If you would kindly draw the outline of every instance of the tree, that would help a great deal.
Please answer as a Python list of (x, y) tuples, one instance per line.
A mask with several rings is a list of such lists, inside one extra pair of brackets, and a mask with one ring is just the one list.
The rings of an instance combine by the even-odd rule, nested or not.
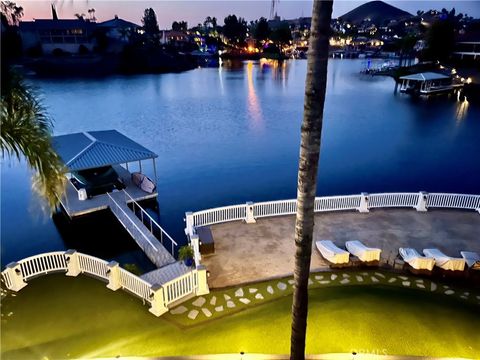
[[(33, 189), (44, 197), (49, 206), (53, 209), (58, 203), (60, 195), (64, 192), (66, 181), (61, 160), (52, 147), (50, 134), (52, 126), (52, 122), (33, 89), (25, 83), (21, 76), (12, 69), (12, 53), (8, 51), (1, 51), (1, 85), (0, 108), (0, 150), (3, 157), (7, 156), (14, 157), (18, 159), (25, 158), (30, 168), (36, 171), (33, 181)], [(10, 24), (17, 24), (21, 17), (21, 13), (17, 12), (13, 20), (10, 14), (4, 11), (17, 8), (14, 4), (4, 8), (4, 2), (2, 2), (2, 19), (9, 19)], [(3, 40), (4, 31), (2, 31), (2, 44)]]
[(188, 28), (188, 23), (185, 21), (179, 21), (181, 22), (174, 21), (172, 24), (172, 30), (175, 31), (179, 31), (186, 32)]
[(296, 251), (295, 256), (294, 279), (295, 283), (294, 288), (292, 309), (291, 350), (291, 359), (305, 359), (305, 344), (308, 308), (308, 280), (310, 268), (314, 219), (314, 206), (322, 127), (327, 78), (327, 73), (330, 27), (333, 1), (314, 0), (313, 5), (310, 41), (305, 89), (304, 114), (301, 129), (301, 140), (298, 175), (297, 198), (297, 210), (295, 230), (295, 239)]
[(238, 18), (234, 15), (228, 15), (224, 20), (223, 35), (231, 42), (229, 43), (242, 44), (245, 42), (247, 30), (247, 24), (246, 20), (242, 18)]
[(286, 22), (274, 30), (272, 31), (271, 36), (270, 35), (271, 40), (280, 45), (288, 44), (292, 39), (292, 36), (290, 28), (288, 24)]
[(258, 41), (264, 41), (268, 39), (270, 35), (271, 31), (269, 27), (267, 19), (263, 17), (262, 16), (259, 20), (254, 23), (253, 32), (253, 34), (254, 38)]
[(160, 31), (155, 12), (152, 8), (147, 8), (149, 9), (145, 9), (143, 18), (142, 19), (143, 28), (146, 37), (148, 41), (155, 44), (158, 43), (159, 35)]
[(0, 5), (2, 26), (17, 26), (20, 20), (23, 15), (23, 9), (21, 6), (17, 6), (15, 2), (9, 1), (1, 1)]

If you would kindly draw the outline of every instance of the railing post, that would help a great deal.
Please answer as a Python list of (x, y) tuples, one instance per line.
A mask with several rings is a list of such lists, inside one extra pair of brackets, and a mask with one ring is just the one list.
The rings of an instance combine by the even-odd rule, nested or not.
[(110, 261), (107, 266), (108, 268), (107, 272), (108, 280), (107, 288), (111, 289), (111, 290), (115, 291), (121, 288), (120, 275), (120, 270), (119, 263), (115, 261)]
[(76, 250), (68, 250), (64, 253), (66, 264), (67, 262), (67, 271), (66, 276), (78, 276), (81, 272), (78, 256), (78, 254)]
[(28, 284), (24, 281), (23, 276), (21, 269), (20, 264), (16, 262), (12, 262), (7, 265), (5, 270), (4, 271), (9, 278), (11, 283), (10, 287), (7, 288), (10, 288), (8, 289), (16, 292), (20, 290)]
[(197, 276), (197, 283), (196, 294), (197, 296), (209, 294), (209, 289), (207, 279), (207, 271), (205, 266), (203, 265), (198, 265), (195, 270), (196, 274), (193, 276)]
[(194, 233), (194, 222), (193, 213), (191, 212), (186, 212), (186, 219), (185, 217), (186, 224), (185, 233), (186, 235), (191, 237)]
[(164, 290), (162, 286), (158, 284), (151, 285), (150, 292), (151, 306), (148, 311), (158, 317), (167, 312), (168, 312), (168, 309), (165, 304), (164, 294), (163, 290)]
[(422, 190), (419, 194), (417, 205), (415, 207), (416, 210), (420, 212), (425, 212), (427, 211), (427, 207), (428, 193), (423, 191)]
[(201, 258), (201, 254), (199, 249), (200, 243), (199, 236), (196, 234), (192, 235), (191, 234), (190, 239), (191, 245), (193, 249), (195, 265), (198, 266), (200, 263)]
[(368, 206), (369, 194), (362, 191), (360, 201), (360, 205), (358, 209), (358, 211), (362, 213), (366, 213), (369, 212)]
[(256, 223), (256, 221), (254, 217), (254, 210), (253, 212), (254, 207), (254, 203), (252, 202), (247, 202), (246, 205), (246, 213), (245, 222), (248, 224), (252, 223)]

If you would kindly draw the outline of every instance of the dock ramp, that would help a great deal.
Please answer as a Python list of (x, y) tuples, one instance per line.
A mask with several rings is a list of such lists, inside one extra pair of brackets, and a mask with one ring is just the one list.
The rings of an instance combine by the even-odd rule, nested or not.
[[(145, 212), (137, 203), (137, 205), (141, 210), (142, 219), (138, 218), (135, 212), (135, 206), (136, 202), (133, 203), (133, 211), (127, 204), (128, 200), (132, 201), (127, 192), (123, 191), (108, 193), (109, 201), (109, 208), (118, 220), (129, 233), (153, 264), (160, 268), (176, 263), (173, 253), (174, 242), (153, 219), (147, 214), (150, 228), (147, 227), (142, 220)], [(166, 235), (172, 242), (172, 249), (170, 253), (153, 233), (153, 229), (154, 223), (160, 230), (160, 235)], [(163, 243), (163, 236), (161, 236), (162, 241)], [(167, 274), (169, 272), (165, 270)]]

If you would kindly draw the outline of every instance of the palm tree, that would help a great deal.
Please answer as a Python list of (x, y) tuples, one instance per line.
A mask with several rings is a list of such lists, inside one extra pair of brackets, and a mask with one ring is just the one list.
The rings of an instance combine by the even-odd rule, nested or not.
[(34, 175), (32, 187), (45, 199), (51, 210), (58, 204), (60, 195), (64, 192), (66, 181), (61, 160), (52, 148), (50, 135), (52, 123), (40, 101), (32, 88), (26, 84), (20, 75), (13, 71), (6, 61), (2, 61), (2, 75), (1, 84), (2, 92), (0, 102), (0, 148), (3, 157), (8, 156), (20, 159), (24, 156), (30, 168), (36, 171), (36, 175)]
[(311, 255), (314, 220), (314, 203), (316, 192), (316, 186), (322, 127), (326, 87), (330, 28), (333, 0), (314, 0), (313, 5), (312, 19), (307, 68), (304, 104), (304, 114), (301, 129), (301, 141), (298, 176), (297, 199), (297, 210), (295, 230), (295, 239), (296, 251), (295, 256), (294, 279), (295, 283), (294, 288), (292, 310), (291, 350), (291, 359), (305, 359), (305, 346), (308, 306), (308, 278), (310, 270)]

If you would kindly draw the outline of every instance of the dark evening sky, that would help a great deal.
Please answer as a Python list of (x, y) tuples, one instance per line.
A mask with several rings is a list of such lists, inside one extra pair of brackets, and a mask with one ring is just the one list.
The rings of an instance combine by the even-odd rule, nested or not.
[[(173, 20), (185, 20), (192, 26), (203, 21), (206, 16), (216, 16), (222, 26), (224, 17), (229, 14), (245, 17), (249, 22), (262, 16), (269, 17), (271, 1), (259, 0), (227, 1), (223, 0), (210, 1), (190, 0), (165, 1), (155, 0), (70, 0), (54, 0), (50, 1), (40, 0), (17, 0), (17, 4), (23, 6), (25, 11), (24, 21), (34, 18), (51, 18), (50, 4), (55, 3), (60, 18), (73, 18), (75, 13), (87, 13), (87, 9), (96, 8), (96, 16), (99, 21), (111, 19), (116, 14), (120, 17), (139, 24), (145, 8), (151, 7), (155, 10), (161, 28), (169, 28)], [(422, 1), (398, 0), (386, 2), (414, 14), (418, 10), (439, 9), (456, 7), (457, 13), (462, 12), (478, 18), (480, 17), (480, 1)], [(278, 4), (278, 16), (289, 19), (304, 16), (310, 16), (312, 1), (295, 1), (281, 0)], [(334, 4), (334, 17), (338, 17), (348, 11), (366, 2), (367, 1), (337, 0)]]

